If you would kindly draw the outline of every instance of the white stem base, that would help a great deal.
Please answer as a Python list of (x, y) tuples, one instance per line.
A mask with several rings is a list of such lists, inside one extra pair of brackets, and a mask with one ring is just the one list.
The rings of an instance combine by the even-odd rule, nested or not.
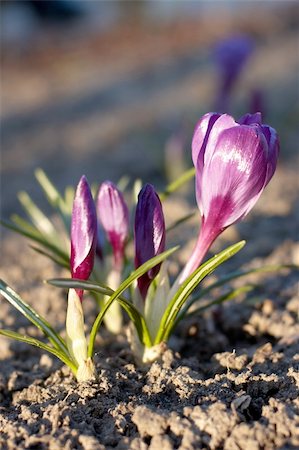
[(128, 339), (137, 365), (141, 366), (150, 364), (157, 360), (161, 358), (162, 354), (164, 353), (167, 348), (167, 344), (163, 342), (160, 343), (151, 347), (145, 347), (140, 341), (137, 335), (135, 330), (130, 326), (128, 329)]
[(78, 381), (80, 382), (84, 382), (88, 381), (95, 380), (96, 376), (96, 372), (95, 369), (94, 364), (91, 358), (86, 358), (88, 359), (84, 361), (79, 365), (76, 376)]

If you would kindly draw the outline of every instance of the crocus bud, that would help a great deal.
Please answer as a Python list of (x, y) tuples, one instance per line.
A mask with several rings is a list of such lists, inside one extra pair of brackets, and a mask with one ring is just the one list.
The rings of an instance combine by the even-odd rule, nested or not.
[(219, 83), (219, 91), (216, 103), (216, 109), (225, 112), (228, 107), (229, 98), (239, 76), (243, 68), (250, 56), (254, 48), (254, 44), (252, 39), (248, 35), (239, 35), (231, 36), (222, 40), (215, 46), (214, 53), (214, 58), (218, 68), (220, 80)]
[[(70, 262), (72, 278), (78, 278), (82, 280), (87, 280), (92, 272), (96, 248), (97, 238), (97, 222), (95, 206), (89, 186), (85, 176), (82, 176), (77, 187), (74, 199), (73, 205), (71, 225), (71, 253)], [(68, 303), (66, 319), (66, 339), (68, 349), (72, 357), (78, 366), (77, 373), (77, 377), (78, 381), (86, 381), (92, 379), (95, 374), (94, 366), (91, 358), (87, 358), (87, 345), (84, 328), (84, 317), (81, 302), (83, 294), (83, 290), (70, 289), (68, 296)]]
[[(72, 278), (78, 278), (82, 280), (88, 280), (93, 268), (97, 237), (97, 220), (95, 207), (90, 188), (85, 176), (82, 176), (77, 187), (73, 204), (71, 227), (71, 250), (70, 263)], [(77, 291), (80, 298), (82, 298), (83, 291)]]
[[(152, 185), (146, 184), (139, 193), (135, 217), (135, 267), (137, 268), (144, 263), (153, 257), (163, 252), (165, 248), (165, 225), (162, 207), (160, 200)], [(143, 299), (145, 299), (149, 286), (160, 270), (160, 264), (151, 269), (138, 279), (138, 286)]]
[(129, 231), (129, 213), (128, 208), (124, 200), (123, 195), (112, 182), (106, 181), (101, 184), (98, 194), (97, 201), (97, 211), (99, 219), (110, 243), (113, 249), (114, 261), (114, 267), (116, 270), (120, 270), (123, 264), (124, 250), (125, 243), (128, 237)]
[(279, 150), (279, 141), (276, 131), (272, 128), (261, 123), (261, 117), (260, 113), (244, 115), (237, 124), (230, 115), (210, 113), (203, 116), (196, 126), (192, 144), (192, 156), (196, 171), (196, 193), (197, 201), (202, 217), (202, 226), (195, 249), (180, 278), (180, 283), (197, 268), (213, 242), (220, 233), (229, 226), (243, 218), (252, 208), (275, 172)]

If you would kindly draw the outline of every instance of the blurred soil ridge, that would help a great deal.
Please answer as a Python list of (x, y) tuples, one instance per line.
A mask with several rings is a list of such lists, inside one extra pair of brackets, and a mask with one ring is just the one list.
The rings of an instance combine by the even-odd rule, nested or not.
[[(250, 6), (238, 8), (233, 12), (217, 3), (216, 14), (214, 9), (195, 7), (195, 13), (168, 17), (166, 13), (158, 20), (159, 14), (145, 5), (137, 13), (132, 6), (126, 14), (122, 8), (114, 20), (111, 8), (100, 6), (102, 2), (91, 2), (99, 5), (99, 11), (92, 9), (93, 21), (87, 13), (72, 25), (40, 27), (22, 42), (8, 41), (2, 45), (2, 175), (3, 179), (2, 214), (6, 217), (18, 208), (16, 194), (21, 188), (38, 197), (32, 175), (36, 167), (41, 166), (59, 187), (74, 183), (84, 172), (90, 180), (99, 182), (104, 176), (116, 180), (125, 173), (133, 177), (140, 176), (147, 180), (158, 181), (163, 173), (163, 154), (165, 142), (174, 129), (184, 123), (191, 141), (193, 127), (201, 114), (211, 109), (214, 99), (217, 76), (210, 56), (212, 45), (224, 36), (238, 32), (248, 33), (257, 41), (257, 49), (243, 73), (235, 95), (234, 112), (242, 114), (248, 111), (248, 92), (253, 87), (260, 87), (265, 92), (269, 122), (286, 136), (299, 137), (295, 133), (295, 114), (298, 110), (297, 98), (293, 95), (297, 88), (298, 58), (298, 33), (294, 26), (294, 4), (275, 2), (270, 8), (263, 2), (258, 17)], [(111, 27), (95, 26), (100, 16), (110, 17)], [(283, 154), (293, 154), (294, 142), (283, 144)]]

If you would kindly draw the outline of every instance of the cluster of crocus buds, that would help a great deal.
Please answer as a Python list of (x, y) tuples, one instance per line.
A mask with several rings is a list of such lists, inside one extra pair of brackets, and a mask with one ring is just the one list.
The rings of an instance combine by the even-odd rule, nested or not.
[[(27, 318), (43, 332), (49, 343), (9, 330), (0, 329), (0, 334), (41, 348), (56, 356), (71, 369), (78, 381), (88, 381), (96, 376), (93, 360), (96, 336), (103, 319), (109, 330), (117, 335), (122, 329), (122, 316), (120, 307), (124, 308), (131, 322), (127, 329), (132, 351), (138, 364), (148, 364), (159, 358), (176, 326), (188, 313), (193, 305), (192, 314), (202, 310), (202, 306), (195, 303), (205, 294), (205, 290), (198, 295), (194, 291), (202, 280), (221, 264), (234, 255), (245, 245), (244, 241), (235, 243), (203, 263), (208, 251), (215, 240), (225, 229), (244, 218), (256, 203), (275, 172), (279, 151), (279, 140), (275, 130), (262, 122), (261, 113), (247, 114), (237, 121), (227, 114), (207, 113), (200, 119), (195, 128), (192, 144), (192, 157), (195, 168), (181, 175), (184, 181), (195, 173), (195, 189), (197, 202), (201, 217), (201, 225), (195, 246), (188, 261), (171, 286), (169, 279), (167, 258), (176, 251), (178, 247), (165, 250), (166, 233), (164, 216), (160, 198), (151, 184), (147, 184), (140, 190), (136, 206), (134, 226), (134, 255), (131, 262), (126, 253), (126, 244), (129, 238), (129, 211), (121, 191), (110, 181), (102, 182), (95, 201), (85, 176), (81, 177), (74, 196), (71, 220), (70, 241), (70, 267), (72, 279), (47, 280), (51, 284), (69, 289), (66, 319), (66, 340), (61, 336), (15, 292), (5, 282), (0, 279), (0, 293)], [(26, 223), (26, 231), (19, 226), (10, 226), (54, 251), (49, 256), (59, 263), (68, 261), (68, 256), (57, 245), (58, 235), (45, 236), (43, 241), (39, 226), (35, 231), (34, 226)], [(88, 343), (86, 339), (83, 308), (84, 290), (91, 290), (101, 307), (91, 328)], [(220, 303), (239, 294), (240, 288), (204, 304), (204, 308)], [(34, 219), (35, 225), (42, 215), (39, 209), (30, 203), (29, 213)], [(61, 196), (50, 183), (52, 200), (64, 202)], [(112, 251), (102, 246), (99, 237), (103, 230)], [(227, 282), (227, 276), (208, 287), (213, 289)], [(176, 190), (168, 187), (167, 194)], [(250, 272), (244, 271), (238, 277)], [(34, 233), (27, 232), (33, 228)]]
[[(196, 197), (202, 220), (197, 242), (191, 256), (173, 286), (170, 289), (167, 271), (167, 262), (163, 263), (160, 275), (161, 263), (155, 266), (138, 278), (133, 301), (138, 309), (143, 314), (153, 342), (158, 331), (161, 319), (168, 303), (182, 283), (199, 267), (215, 239), (228, 227), (245, 217), (255, 204), (272, 177), (276, 168), (279, 149), (279, 143), (276, 131), (267, 125), (262, 124), (260, 113), (248, 114), (237, 121), (227, 114), (209, 113), (201, 118), (196, 126), (192, 143), (192, 155), (196, 176)], [(71, 267), (72, 277), (87, 280), (92, 271), (97, 242), (98, 227), (97, 216), (105, 232), (113, 250), (113, 264), (112, 271), (114, 277), (109, 286), (115, 290), (119, 286), (125, 254), (125, 246), (129, 233), (129, 211), (122, 194), (111, 182), (106, 181), (100, 187), (97, 198), (97, 212), (86, 178), (82, 177), (77, 188), (73, 208), (71, 234)], [(153, 186), (147, 183), (139, 193), (136, 208), (134, 229), (135, 251), (135, 269), (165, 250), (165, 223), (161, 202)], [(87, 359), (83, 314), (81, 303), (83, 293), (70, 288), (67, 321), (67, 341), (70, 352), (79, 365), (78, 373), (83, 372), (82, 379), (86, 378), (86, 370), (92, 372), (92, 362)], [(143, 354), (143, 361), (148, 359)]]

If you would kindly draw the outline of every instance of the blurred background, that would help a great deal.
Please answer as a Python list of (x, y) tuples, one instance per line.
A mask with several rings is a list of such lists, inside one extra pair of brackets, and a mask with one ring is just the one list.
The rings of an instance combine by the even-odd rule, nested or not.
[[(194, 126), (202, 114), (216, 109), (239, 116), (257, 109), (264, 113), (264, 121), (277, 129), (281, 137), (282, 147), (280, 166), (288, 180), (292, 180), (287, 198), (288, 203), (296, 199), (298, 159), (299, 68), (298, 1), (149, 1), (68, 1), (64, 0), (42, 1), (10, 1), (1, 1), (1, 115), (2, 187), (1, 206), (3, 219), (20, 209), (16, 196), (19, 190), (24, 189), (39, 203), (44, 201), (33, 174), (37, 167), (42, 167), (61, 190), (68, 184), (76, 184), (83, 172), (92, 183), (108, 179), (116, 181), (124, 174), (163, 186), (166, 180), (176, 176), (175, 168), (191, 167), (190, 147)], [(284, 197), (277, 186), (274, 202), (283, 201)], [(225, 65), (235, 72), (227, 75)]]

